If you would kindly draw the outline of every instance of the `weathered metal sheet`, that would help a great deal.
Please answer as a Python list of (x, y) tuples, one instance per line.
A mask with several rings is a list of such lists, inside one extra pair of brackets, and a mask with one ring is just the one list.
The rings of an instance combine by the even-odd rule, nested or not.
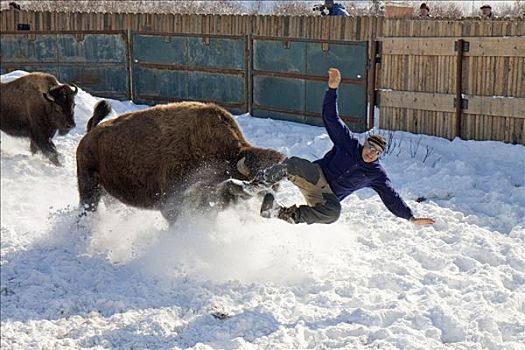
[[(346, 117), (353, 117), (358, 118), (362, 116), (366, 116), (366, 89), (359, 85), (348, 84), (342, 83), (338, 90), (338, 109), (340, 114)], [(305, 111), (309, 112), (320, 113), (322, 112), (322, 105), (324, 94), (327, 88), (327, 82), (307, 81), (306, 84)]]
[[(307, 67), (306, 73), (309, 75), (323, 76), (327, 76), (328, 67), (337, 67), (341, 72), (342, 76), (346, 79), (351, 79), (358, 80), (362, 79), (366, 76), (367, 56), (367, 42), (356, 42), (358, 43), (340, 44), (336, 44), (308, 43), (307, 50), (307, 57), (306, 61)], [(323, 50), (324, 45), (325, 51)]]
[(61, 35), (57, 37), (58, 43), (58, 57), (61, 62), (71, 62), (108, 63), (127, 63), (127, 58), (126, 54), (127, 52), (126, 43), (120, 35), (88, 34), (84, 35)]
[(141, 103), (158, 103), (171, 101), (188, 100), (194, 100), (208, 102), (218, 102), (226, 107), (233, 107), (239, 110), (244, 104), (244, 78), (239, 76), (234, 76), (217, 73), (209, 73), (178, 71), (150, 68), (135, 67), (133, 71), (134, 101)]
[(306, 47), (307, 43), (303, 42), (299, 42), (266, 40), (254, 40), (253, 45), (253, 66), (254, 70), (282, 72), (306, 73)]
[(189, 77), (188, 86), (188, 98), (198, 100), (219, 101), (228, 104), (239, 104), (244, 103), (244, 78), (241, 76), (232, 76), (221, 74), (215, 74), (197, 72), (193, 73), (188, 73)]
[(128, 90), (127, 68), (125, 65), (117, 66), (110, 65), (106, 66), (94, 65), (60, 65), (58, 68), (58, 75), (60, 80), (76, 83), (82, 89), (98, 96), (115, 98), (116, 99), (127, 99), (129, 95)]
[(184, 66), (187, 65), (187, 38), (178, 36), (169, 36), (149, 35), (133, 34), (133, 49), (132, 51), (134, 63), (146, 63), (167, 64)]
[(292, 120), (317, 125), (323, 125), (321, 116), (323, 95), (327, 87), (327, 74), (328, 68), (333, 67), (340, 69), (343, 79), (338, 92), (338, 100), (339, 112), (344, 121), (355, 131), (364, 131), (367, 126), (367, 42), (339, 42), (331, 41), (291, 39), (286, 41), (269, 38), (254, 38), (253, 43), (253, 72), (252, 115), (264, 117), (273, 116), (279, 119)]
[(1, 60), (1, 71), (4, 73), (19, 69), (31, 72), (39, 71), (54, 74), (62, 82), (74, 83), (83, 89), (95, 95), (122, 99), (129, 98), (129, 87), (127, 49), (126, 39), (122, 33), (112, 34), (85, 32), (66, 33), (2, 33), (0, 50)]
[(305, 84), (304, 80), (286, 78), (261, 76), (255, 76), (253, 80), (253, 104), (259, 106), (267, 106), (275, 108), (290, 109), (298, 111), (304, 110), (305, 100)]
[(56, 63), (57, 57), (57, 48), (56, 35), (48, 34), (39, 35), (1, 34), (0, 37), (0, 54), (2, 58), (2, 63), (33, 62), (33, 63), (44, 62)]
[(246, 77), (246, 42), (244, 37), (230, 37), (185, 35), (138, 33), (134, 33), (132, 37), (132, 51), (133, 101), (141, 103), (156, 103), (183, 100), (194, 100), (218, 103), (233, 111), (245, 112), (247, 108)]
[(240, 39), (211, 38), (189, 37), (188, 39), (188, 65), (195, 67), (212, 67), (232, 69), (245, 70), (245, 41)]

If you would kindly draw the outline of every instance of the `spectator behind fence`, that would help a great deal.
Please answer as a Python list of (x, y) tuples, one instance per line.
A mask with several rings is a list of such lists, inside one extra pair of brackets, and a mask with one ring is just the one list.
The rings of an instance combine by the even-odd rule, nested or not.
[(9, 5), (9, 9), (12, 10), (21, 10), (20, 4), (19, 6), (18, 4), (14, 2), (10, 2)]
[(494, 19), (495, 17), (495, 15), (490, 5), (486, 4), (480, 7), (481, 13), (481, 17), (485, 19)]
[(420, 6), (419, 17), (422, 18), (429, 18), (431, 17), (430, 13), (430, 9), (428, 5), (426, 3), (422, 3)]
[(313, 10), (316, 11), (320, 11), (321, 15), (324, 16), (328, 15), (329, 16), (349, 16), (349, 14), (346, 10), (346, 9), (343, 5), (338, 3), (334, 3), (334, 0), (325, 0), (324, 5), (320, 5), (314, 6)]

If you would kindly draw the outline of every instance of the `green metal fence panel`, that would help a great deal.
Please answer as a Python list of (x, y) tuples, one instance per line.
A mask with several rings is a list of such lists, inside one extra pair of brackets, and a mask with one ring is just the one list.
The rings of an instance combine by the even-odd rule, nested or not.
[(188, 65), (195, 67), (224, 68), (229, 69), (235, 69), (244, 71), (245, 67), (245, 42), (244, 38), (233, 39), (225, 38), (210, 38), (208, 41), (206, 37), (187, 37), (188, 53)]
[(134, 33), (132, 37), (133, 43), (133, 49), (132, 53), (133, 57), (133, 62), (139, 66), (144, 63), (164, 64), (169, 65), (188, 66), (187, 37), (165, 35), (167, 36), (138, 34)]
[(253, 80), (253, 104), (260, 107), (268, 109), (290, 109), (299, 111), (303, 109), (305, 104), (305, 83), (303, 80), (279, 77), (255, 76)]
[(258, 59), (253, 60), (253, 69), (261, 71), (266, 71), (296, 73), (306, 73), (306, 47), (307, 43), (294, 41), (295, 42), (285, 41), (263, 40), (254, 40), (253, 45), (253, 57)]
[(341, 72), (343, 79), (338, 92), (338, 102), (340, 117), (355, 131), (360, 132), (367, 129), (367, 67), (368, 51), (367, 42), (352, 42), (293, 39), (280, 39), (260, 37), (255, 37), (252, 44), (253, 48), (253, 71), (252, 115), (260, 117), (271, 117), (317, 125), (322, 125), (322, 104), (324, 93), (327, 88), (327, 72), (330, 67), (337, 67)]
[(121, 35), (88, 34), (84, 36), (61, 35), (57, 37), (58, 45), (58, 57), (61, 62), (98, 63), (127, 63), (127, 50), (126, 43)]
[(24, 61), (27, 62), (54, 62), (57, 58), (57, 48), (56, 35), (39, 35), (32, 38), (27, 35), (20, 35), (0, 34), (1, 41), (0, 48), (2, 63), (11, 63)]
[(329, 67), (337, 67), (341, 72), (344, 78), (353, 79), (359, 79), (364, 77), (366, 72), (368, 52), (367, 51), (367, 42), (350, 42), (343, 44), (336, 44), (308, 43), (307, 48), (307, 57), (306, 62), (307, 66), (306, 73), (310, 75), (326, 76)]
[(125, 33), (121, 32), (25, 32), (7, 32), (0, 34), (1, 43), (0, 48), (1, 65), (0, 70), (2, 74), (18, 69), (33, 72), (39, 71), (53, 74), (62, 82), (74, 83), (84, 90), (95, 95), (119, 99), (129, 98), (129, 91), (127, 41)]
[(44, 71), (56, 75), (60, 81), (75, 83), (90, 93), (119, 99), (132, 98), (135, 102), (152, 104), (183, 100), (193, 100), (215, 102), (235, 112), (247, 112), (250, 105), (252, 115), (297, 121), (322, 126), (321, 112), (323, 95), (326, 88), (327, 70), (332, 66), (341, 69), (343, 79), (339, 91), (339, 109), (341, 117), (356, 131), (364, 131), (367, 126), (367, 43), (323, 40), (283, 39), (256, 37), (252, 39), (252, 51), (250, 56), (247, 36), (229, 36), (162, 33), (132, 33), (130, 38), (127, 32), (6, 32), (1, 34), (0, 56), (2, 73), (18, 69), (29, 71)]
[(184, 100), (194, 100), (210, 102), (214, 102), (225, 107), (234, 112), (247, 112), (247, 54), (245, 37), (218, 36), (183, 34), (166, 34), (132, 33), (132, 80), (133, 98), (134, 102), (153, 104)]

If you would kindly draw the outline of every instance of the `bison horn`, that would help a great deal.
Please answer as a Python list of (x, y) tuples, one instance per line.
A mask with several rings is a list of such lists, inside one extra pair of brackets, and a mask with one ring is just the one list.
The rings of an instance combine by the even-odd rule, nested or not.
[(242, 157), (237, 163), (237, 170), (243, 175), (247, 177), (251, 176), (250, 175), (250, 170), (245, 163), (245, 157)]
[(44, 92), (43, 95), (45, 98), (51, 102), (55, 102), (55, 101), (54, 97), (50, 94), (46, 92)]
[(75, 96), (78, 92), (78, 86), (73, 83), (72, 84), (71, 82), (70, 87), (73, 87), (73, 92)]

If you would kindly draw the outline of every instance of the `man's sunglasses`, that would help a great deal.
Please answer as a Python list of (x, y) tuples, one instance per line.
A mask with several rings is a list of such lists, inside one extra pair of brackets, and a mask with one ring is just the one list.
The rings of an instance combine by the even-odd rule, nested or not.
[(368, 140), (366, 143), (368, 148), (378, 156), (378, 157), (382, 155), (383, 151), (379, 149), (371, 143)]

